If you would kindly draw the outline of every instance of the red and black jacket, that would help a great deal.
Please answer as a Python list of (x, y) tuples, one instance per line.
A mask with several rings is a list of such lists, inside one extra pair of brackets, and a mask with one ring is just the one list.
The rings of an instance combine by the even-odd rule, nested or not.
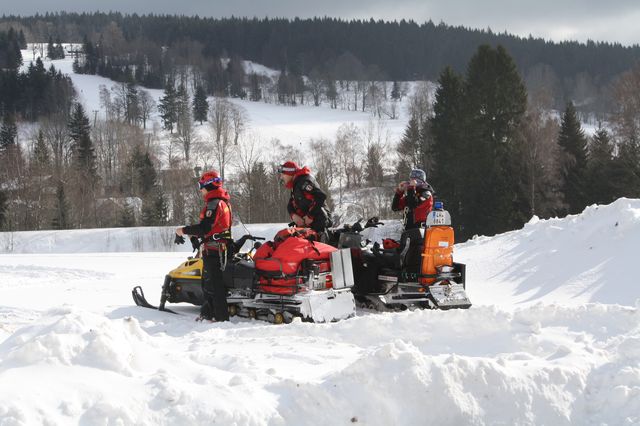
[(192, 235), (200, 237), (204, 239), (203, 247), (205, 251), (220, 251), (231, 239), (230, 231), (232, 223), (231, 207), (229, 201), (230, 198), (228, 192), (222, 188), (218, 188), (210, 191), (205, 196), (205, 207), (201, 210), (200, 217), (200, 223), (184, 227), (183, 232), (188, 235)]
[(432, 187), (428, 184), (417, 186), (409, 186), (405, 192), (396, 190), (392, 203), (392, 211), (404, 211), (404, 221), (405, 229), (408, 229), (420, 227), (426, 220), (427, 216), (432, 209), (433, 205)]
[(329, 219), (328, 214), (325, 208), (326, 194), (322, 191), (314, 178), (310, 175), (310, 171), (306, 166), (296, 171), (294, 178), (287, 187), (291, 189), (291, 195), (287, 207), (288, 212), (290, 216), (296, 214), (301, 217), (307, 216), (314, 220), (310, 226), (313, 230), (322, 231), (328, 226)]

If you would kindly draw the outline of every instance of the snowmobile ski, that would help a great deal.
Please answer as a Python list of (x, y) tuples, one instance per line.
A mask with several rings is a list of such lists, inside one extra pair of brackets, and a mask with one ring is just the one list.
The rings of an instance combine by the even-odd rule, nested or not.
[(173, 314), (179, 315), (179, 313), (164, 307), (164, 306), (159, 307), (151, 304), (146, 300), (144, 293), (141, 286), (135, 286), (132, 290), (132, 296), (135, 303), (138, 306), (155, 310), (166, 312)]

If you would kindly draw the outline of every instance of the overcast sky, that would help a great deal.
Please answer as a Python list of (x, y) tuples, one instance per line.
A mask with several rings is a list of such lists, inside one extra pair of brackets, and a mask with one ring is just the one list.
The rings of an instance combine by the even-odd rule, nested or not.
[(118, 11), (126, 13), (163, 13), (223, 17), (227, 16), (270, 17), (295, 17), (332, 16), (346, 19), (357, 18), (370, 18), (390, 20), (412, 19), (418, 22), (431, 21), (476, 28), (490, 28), (495, 32), (507, 32), (523, 36), (531, 35), (554, 40), (573, 40), (584, 41), (588, 39), (618, 42), (627, 45), (640, 43), (640, 0), (634, 0), (416, 0), (0, 0), (0, 14), (14, 14), (29, 15), (51, 11)]

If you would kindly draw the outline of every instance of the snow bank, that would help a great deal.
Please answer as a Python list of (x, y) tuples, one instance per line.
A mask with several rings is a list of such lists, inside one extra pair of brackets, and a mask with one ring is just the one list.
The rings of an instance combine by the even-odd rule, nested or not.
[(334, 425), (355, 422), (366, 424), (580, 424), (593, 423), (636, 424), (640, 419), (640, 318), (639, 309), (587, 304), (581, 308), (540, 306), (509, 313), (487, 307), (455, 312), (426, 311), (362, 316), (335, 324), (317, 325), (298, 322), (282, 327), (242, 320), (218, 325), (198, 324), (187, 318), (133, 308), (119, 308), (104, 316), (70, 307), (44, 312), (37, 323), (20, 329), (0, 345), (0, 416), (6, 424), (76, 423), (167, 424), (185, 423), (288, 424)]
[(497, 304), (503, 306), (521, 306), (541, 302), (577, 305), (589, 302), (614, 303), (632, 306), (640, 296), (637, 268), (637, 251), (640, 246), (640, 200), (622, 198), (609, 205), (602, 206), (594, 205), (586, 208), (583, 213), (560, 219), (541, 220), (534, 218), (520, 230), (510, 232), (493, 237), (478, 237), (464, 244), (456, 246), (456, 259), (467, 265), (470, 298), (476, 304)]

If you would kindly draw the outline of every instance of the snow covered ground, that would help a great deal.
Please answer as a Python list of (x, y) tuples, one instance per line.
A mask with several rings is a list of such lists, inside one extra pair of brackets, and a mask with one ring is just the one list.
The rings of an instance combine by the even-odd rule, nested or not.
[[(562, 219), (533, 220), (522, 229), (493, 237), (480, 237), (456, 247), (455, 259), (468, 263), (468, 292), (475, 306), (465, 311), (420, 311), (378, 314), (360, 312), (356, 318), (330, 324), (300, 323), (283, 326), (235, 318), (230, 323), (204, 324), (192, 321), (199, 309), (186, 305), (175, 308), (185, 315), (177, 316), (132, 306), (130, 291), (133, 284), (143, 285), (149, 299), (156, 302), (164, 274), (182, 260), (189, 250), (168, 251), (160, 228), (0, 234), (0, 282), (0, 425), (232, 424), (245, 425), (319, 425), (364, 424), (368, 425), (463, 424), (547, 425), (584, 424), (634, 425), (640, 423), (640, 286), (638, 282), (637, 249), (640, 244), (640, 200), (621, 199), (610, 205), (588, 207), (583, 214)], [(269, 237), (280, 225), (249, 225), (251, 232)], [(388, 234), (398, 227), (393, 223), (376, 235)]]

